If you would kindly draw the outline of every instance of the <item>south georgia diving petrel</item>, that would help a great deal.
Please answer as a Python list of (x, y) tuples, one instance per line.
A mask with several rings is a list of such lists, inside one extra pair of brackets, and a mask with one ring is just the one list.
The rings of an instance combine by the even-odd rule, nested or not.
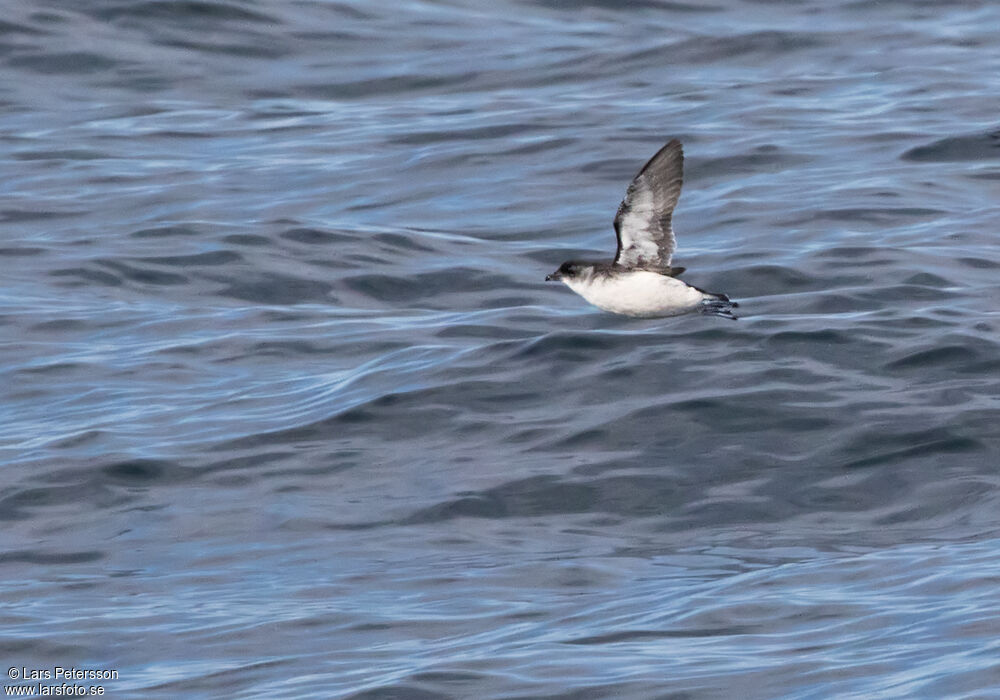
[(679, 140), (673, 139), (657, 152), (640, 170), (630, 184), (613, 221), (619, 245), (613, 262), (566, 261), (545, 280), (561, 281), (593, 305), (610, 312), (636, 317), (650, 318), (674, 316), (697, 311), (736, 320), (733, 310), (737, 305), (724, 294), (707, 292), (687, 284), (676, 277), (686, 268), (670, 266), (676, 243), (671, 216), (681, 193), (683, 177), (683, 149)]

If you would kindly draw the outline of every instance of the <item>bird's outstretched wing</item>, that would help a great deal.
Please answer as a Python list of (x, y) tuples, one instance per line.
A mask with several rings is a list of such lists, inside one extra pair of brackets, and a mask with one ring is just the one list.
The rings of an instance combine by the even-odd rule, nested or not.
[(676, 246), (672, 225), (672, 213), (678, 201), (683, 181), (683, 149), (679, 140), (673, 139), (655, 154), (638, 173), (630, 184), (617, 212), (614, 222), (619, 247), (613, 263), (629, 267), (652, 270), (669, 274), (671, 258)]

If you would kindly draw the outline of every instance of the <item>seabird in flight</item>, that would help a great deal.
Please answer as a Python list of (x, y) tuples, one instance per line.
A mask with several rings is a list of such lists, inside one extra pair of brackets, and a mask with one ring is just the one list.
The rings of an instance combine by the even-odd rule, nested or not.
[(686, 268), (670, 266), (676, 246), (671, 217), (679, 198), (683, 179), (683, 149), (679, 140), (673, 139), (655, 154), (633, 179), (618, 209), (614, 222), (618, 245), (613, 262), (566, 261), (558, 270), (546, 277), (546, 281), (561, 281), (593, 305), (608, 311), (635, 317), (668, 317), (696, 311), (737, 319), (732, 310), (738, 305), (723, 294), (706, 292), (676, 278)]

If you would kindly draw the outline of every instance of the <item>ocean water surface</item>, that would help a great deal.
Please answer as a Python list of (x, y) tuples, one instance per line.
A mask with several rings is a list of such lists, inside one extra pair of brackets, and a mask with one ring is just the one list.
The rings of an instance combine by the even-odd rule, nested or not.
[[(1000, 685), (1000, 86), (1000, 7), (988, 2), (433, 0), (399, 1), (15, 0), (0, 21), (0, 270), (0, 650), (12, 689), (27, 670), (114, 669), (119, 677), (101, 682), (108, 697), (329, 698), (997, 698)], [(696, 315), (645, 321), (604, 314), (544, 276), (567, 258), (612, 256), (614, 212), (634, 172), (671, 137), (685, 142), (687, 182), (674, 218), (685, 281), (739, 301), (739, 321)]]

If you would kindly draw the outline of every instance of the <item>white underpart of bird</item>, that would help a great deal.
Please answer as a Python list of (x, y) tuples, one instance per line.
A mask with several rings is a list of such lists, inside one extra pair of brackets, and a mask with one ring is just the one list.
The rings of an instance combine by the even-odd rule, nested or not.
[(567, 261), (545, 280), (561, 281), (593, 305), (610, 312), (637, 317), (667, 317), (698, 311), (736, 319), (732, 311), (738, 305), (723, 294), (706, 292), (676, 278), (685, 268), (670, 267), (676, 244), (672, 224), (672, 215), (680, 194), (683, 178), (683, 148), (675, 138), (661, 148), (642, 168), (630, 184), (613, 221), (619, 243), (613, 262)]
[(573, 277), (562, 280), (568, 287), (598, 308), (615, 313), (638, 317), (653, 317), (683, 314), (699, 308), (705, 297), (704, 293), (680, 280), (653, 271), (637, 270), (622, 274), (599, 274), (592, 268), (582, 271)]

